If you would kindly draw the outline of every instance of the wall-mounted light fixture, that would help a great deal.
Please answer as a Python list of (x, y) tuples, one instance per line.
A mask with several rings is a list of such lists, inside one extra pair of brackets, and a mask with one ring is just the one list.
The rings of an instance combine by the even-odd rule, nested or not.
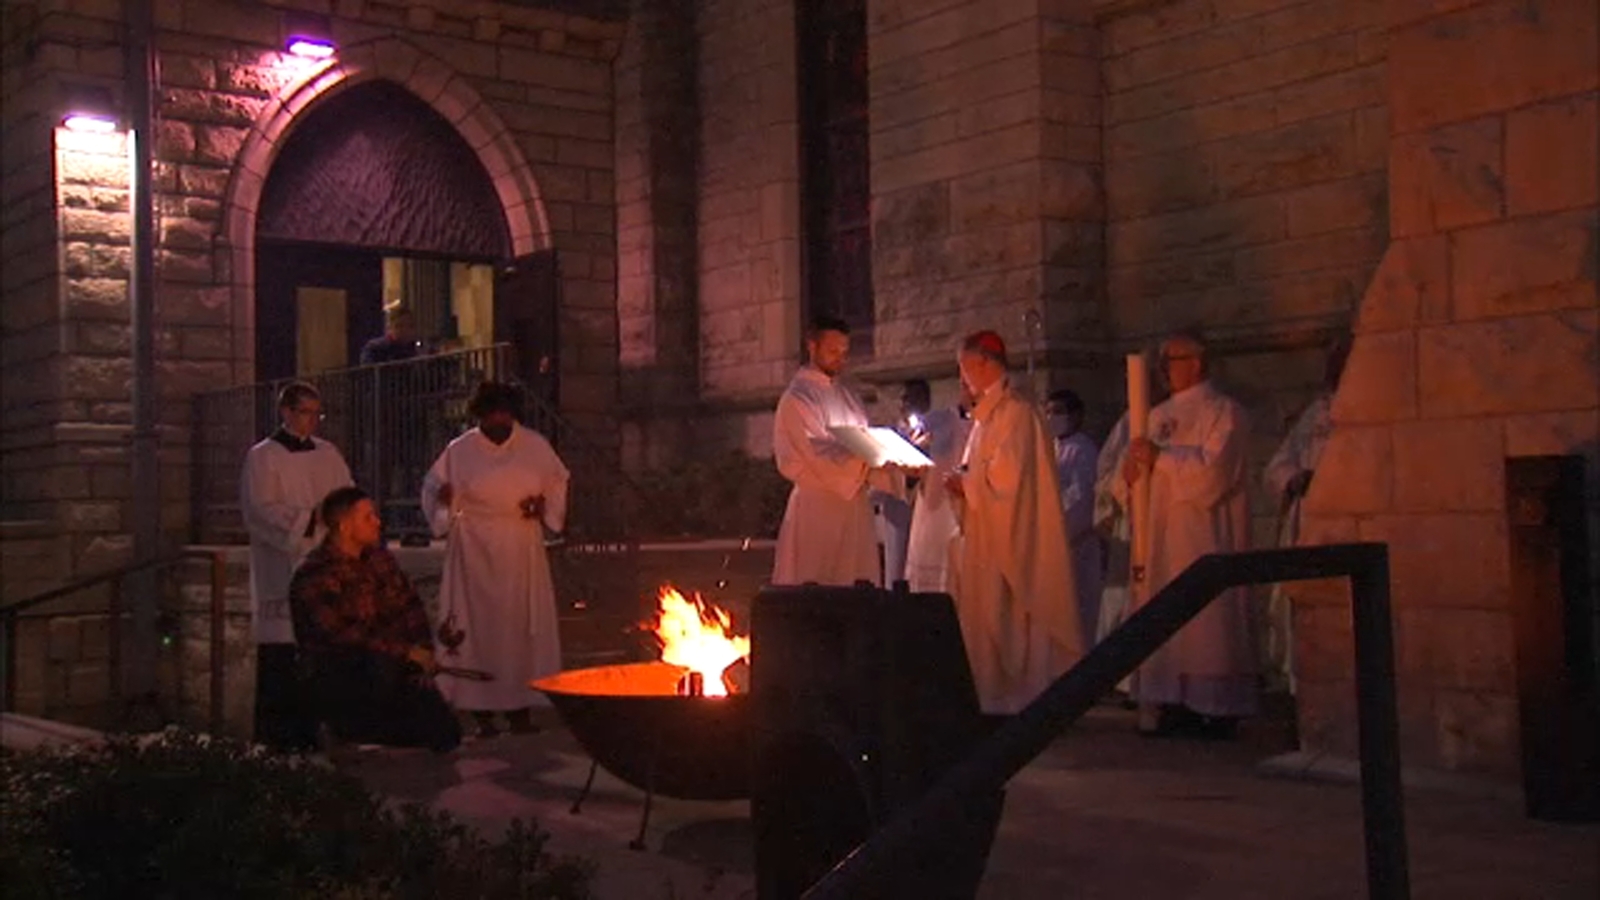
[(287, 36), (285, 45), (288, 53), (302, 58), (320, 60), (332, 57), (337, 51), (337, 45), (333, 39), (331, 26), (327, 16), (301, 11), (286, 11), (284, 15), (284, 25)]
[(119, 130), (122, 125), (120, 111), (108, 87), (94, 85), (72, 85), (67, 87), (62, 125), (69, 130), (82, 133), (108, 134)]

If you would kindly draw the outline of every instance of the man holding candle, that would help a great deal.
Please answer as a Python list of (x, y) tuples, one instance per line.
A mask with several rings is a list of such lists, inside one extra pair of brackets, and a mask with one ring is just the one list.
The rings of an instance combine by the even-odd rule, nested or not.
[[(1145, 603), (1203, 554), (1249, 549), (1249, 513), (1245, 482), (1245, 453), (1248, 430), (1245, 410), (1208, 381), (1205, 344), (1196, 334), (1178, 334), (1161, 343), (1159, 370), (1172, 395), (1149, 412), (1147, 434), (1132, 436), (1120, 467), (1122, 477), (1116, 484), (1119, 502), (1130, 505), (1136, 523), (1143, 511), (1137, 497), (1140, 481), (1148, 484), (1148, 548), (1142, 560), (1136, 532), (1134, 567), (1143, 563), (1143, 582), (1135, 587), (1135, 604)], [(1247, 591), (1234, 588), (1215, 600), (1138, 670), (1133, 693), (1139, 705), (1139, 728), (1142, 734), (1189, 733), (1207, 737), (1232, 737), (1239, 718), (1258, 712), (1258, 680), (1252, 643)]]

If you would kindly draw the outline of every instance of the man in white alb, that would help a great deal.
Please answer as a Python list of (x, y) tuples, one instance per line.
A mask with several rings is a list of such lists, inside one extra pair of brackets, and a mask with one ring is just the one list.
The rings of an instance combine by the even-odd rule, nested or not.
[(1092, 439), (1081, 430), (1085, 411), (1081, 398), (1071, 390), (1059, 389), (1048, 396), (1046, 423), (1054, 439), (1055, 461), (1060, 497), (1077, 589), (1077, 604), (1080, 617), (1080, 632), (1087, 646), (1095, 643), (1100, 616), (1103, 556), (1101, 539), (1094, 526), (1095, 497), (1098, 451)]
[(326, 535), (318, 511), (323, 500), (334, 490), (352, 485), (351, 473), (337, 447), (313, 435), (323, 415), (320, 394), (310, 383), (294, 382), (281, 389), (278, 399), (280, 428), (247, 451), (241, 478), (241, 511), (249, 539), (252, 628), (257, 648), (257, 678), (254, 717), (255, 741), (278, 750), (311, 750), (316, 744), (315, 722), (304, 700), (296, 659), (296, 639), (289, 604), (289, 586), (295, 569)]
[[(1180, 334), (1162, 342), (1159, 361), (1171, 397), (1149, 411), (1148, 437), (1130, 441), (1115, 484), (1120, 502), (1127, 508), (1131, 484), (1140, 476), (1150, 476), (1151, 549), (1146, 571), (1147, 584), (1135, 601), (1145, 603), (1201, 555), (1249, 549), (1249, 504), (1245, 487), (1245, 456), (1249, 430), (1244, 408), (1209, 382), (1205, 343), (1195, 334)], [(1257, 667), (1252, 643), (1247, 590), (1233, 589), (1216, 598), (1138, 670), (1133, 692), (1140, 709), (1139, 728), (1143, 734), (1185, 733), (1218, 738), (1232, 737), (1238, 719), (1256, 714), (1259, 707)]]
[(780, 473), (793, 484), (779, 532), (771, 584), (796, 585), (811, 582), (827, 585), (851, 585), (858, 581), (880, 584), (876, 528), (869, 493), (871, 488), (900, 493), (904, 484), (887, 469), (874, 469), (839, 442), (828, 429), (834, 426), (867, 427), (868, 421), (862, 402), (840, 381), (849, 353), (849, 326), (841, 320), (825, 317), (814, 320), (806, 335), (807, 363), (797, 372), (778, 402), (774, 424), (774, 457)]

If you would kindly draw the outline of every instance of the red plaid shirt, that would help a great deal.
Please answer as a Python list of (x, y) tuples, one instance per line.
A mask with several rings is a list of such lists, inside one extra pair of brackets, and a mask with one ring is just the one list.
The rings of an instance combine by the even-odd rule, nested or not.
[(345, 556), (325, 542), (310, 553), (292, 577), (289, 593), (296, 638), (301, 647), (310, 650), (362, 648), (386, 655), (404, 658), (411, 647), (432, 647), (431, 629), (424, 606), (392, 555), (382, 548), (372, 548), (358, 557)]

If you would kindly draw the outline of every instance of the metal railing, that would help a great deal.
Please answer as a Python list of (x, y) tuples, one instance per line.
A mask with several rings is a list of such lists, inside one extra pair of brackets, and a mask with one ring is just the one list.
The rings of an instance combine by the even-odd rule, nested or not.
[(374, 497), (391, 532), (423, 531), (419, 495), (422, 478), (442, 448), (469, 425), (466, 404), (480, 381), (511, 377), (511, 346), (504, 344), (387, 363), (329, 371), (302, 379), (284, 378), (195, 395), (192, 441), (192, 540), (197, 543), (242, 543), (247, 540), (239, 508), (240, 475), (247, 450), (278, 428), (277, 394), (293, 380), (306, 380), (321, 393), (324, 419), (318, 433), (341, 450), (356, 481)]
[(1356, 686), (1368, 897), (1395, 900), (1410, 897), (1400, 764), (1388, 552), (1386, 544), (1351, 544), (1209, 555), (1196, 561), (1017, 715), (976, 747), (970, 756), (947, 773), (924, 797), (861, 844), (804, 895), (807, 900), (831, 900), (876, 895), (917, 841), (961, 818), (969, 802), (995, 791), (1048, 747), (1052, 741), (1164, 644), (1224, 590), (1242, 586), (1286, 581), (1347, 577), (1351, 584), (1356, 662)]
[[(355, 482), (374, 497), (390, 535), (424, 534), (428, 531), (420, 511), (420, 492), (426, 472), (446, 445), (473, 424), (466, 405), (480, 381), (514, 379), (513, 346), (499, 343), (490, 347), (331, 371), (304, 379), (320, 391), (324, 418), (318, 434), (338, 447), (349, 465)], [(192, 541), (196, 543), (244, 543), (248, 541), (239, 507), (240, 475), (247, 450), (278, 427), (277, 393), (294, 379), (285, 378), (196, 395), (192, 441)], [(572, 473), (566, 539), (573, 543), (632, 542), (628, 510), (645, 501), (637, 485), (623, 474), (612, 450), (575, 427), (539, 395), (528, 392), (522, 421), (549, 439)]]
[(209, 675), (208, 718), (212, 733), (220, 733), (224, 720), (223, 690), (225, 669), (225, 627), (227, 578), (225, 553), (218, 551), (189, 549), (112, 569), (35, 595), (0, 608), (0, 659), (0, 672), (5, 680), (0, 692), (6, 713), (16, 710), (19, 654), (18, 625), (22, 619), (96, 615), (98, 610), (76, 610), (53, 613), (29, 613), (37, 607), (105, 584), (110, 586), (108, 603), (104, 613), (109, 621), (107, 700), (113, 714), (112, 725), (119, 725), (127, 711), (122, 694), (122, 622), (124, 614), (123, 585), (130, 576), (167, 569), (190, 559), (207, 559), (211, 562), (209, 609)]

